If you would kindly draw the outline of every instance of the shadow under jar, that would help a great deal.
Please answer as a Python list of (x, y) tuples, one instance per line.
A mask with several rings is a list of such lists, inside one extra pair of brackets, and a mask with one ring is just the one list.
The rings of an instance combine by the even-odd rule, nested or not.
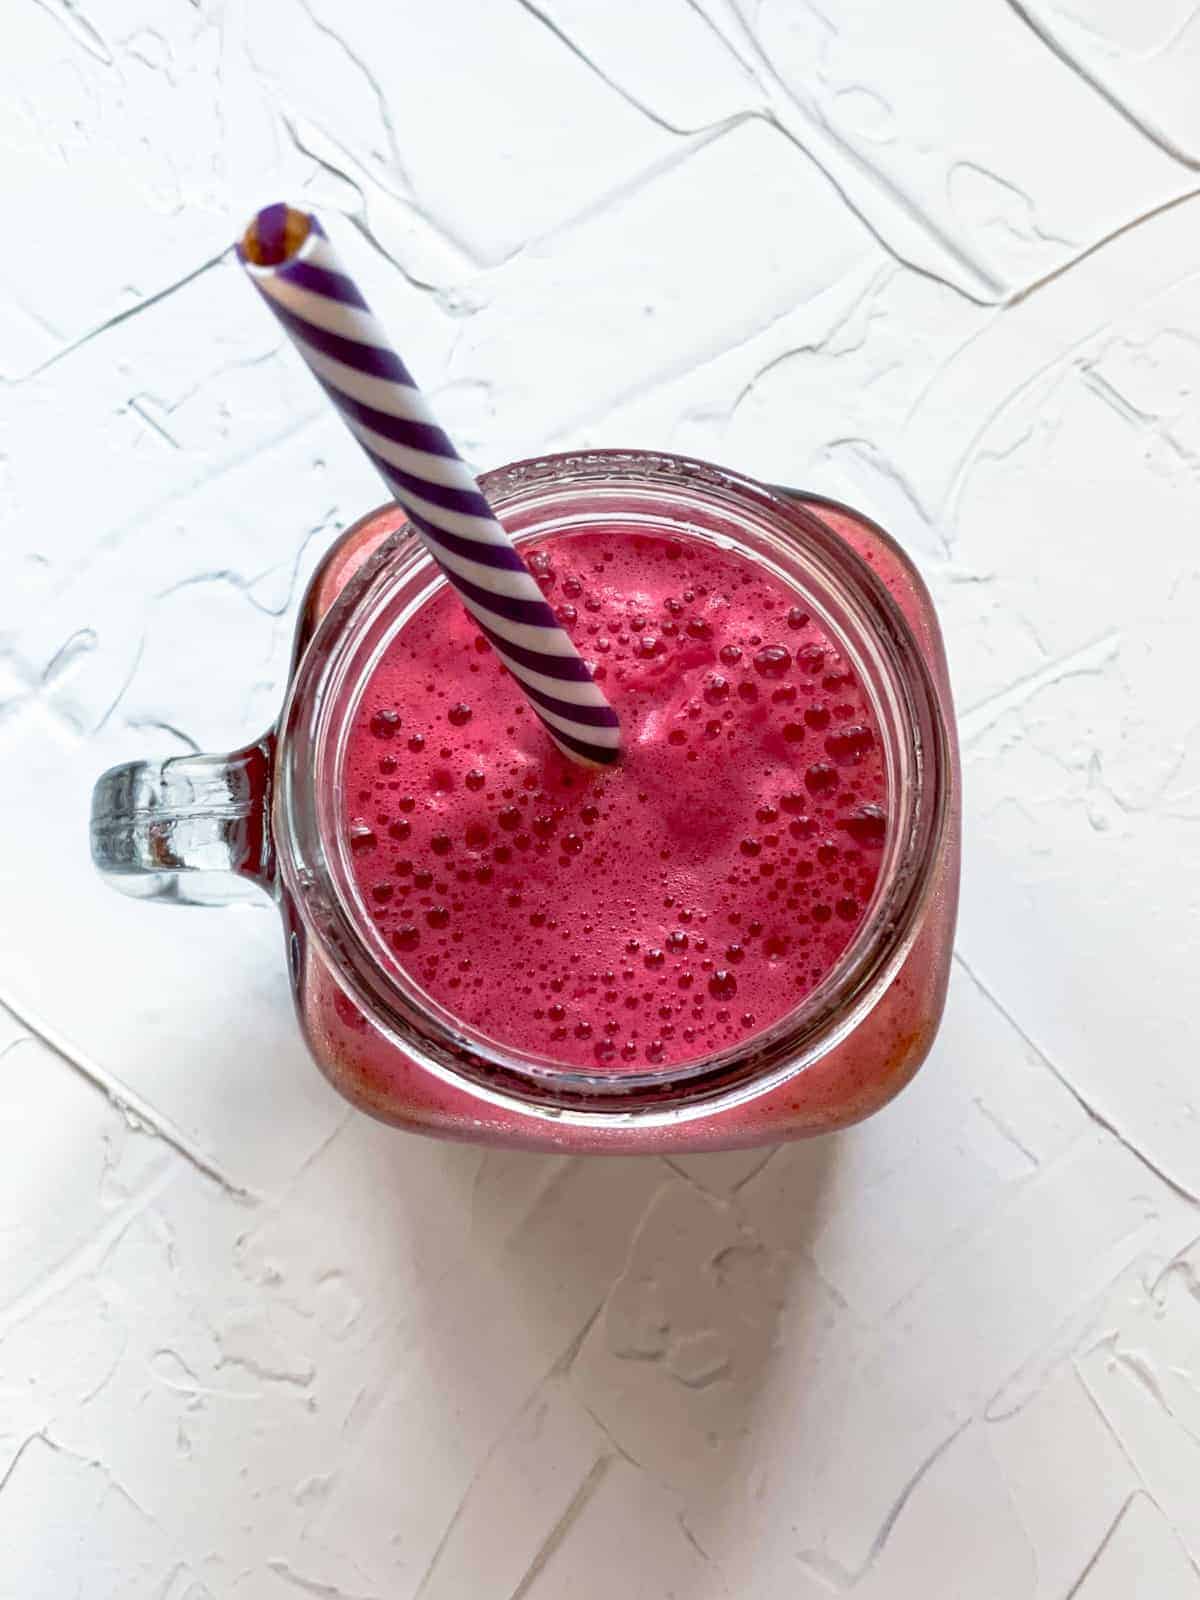
[(721, 1045), (660, 1066), (645, 1057), (581, 1063), (576, 1054), (522, 1049), (489, 1032), (486, 1018), (468, 1023), (392, 955), (360, 887), (346, 825), (346, 765), (352, 726), (379, 661), (445, 583), (394, 505), (370, 513), (342, 536), (313, 576), (302, 608), (286, 702), (276, 730), (229, 757), (189, 757), (113, 769), (96, 784), (92, 821), (93, 859), (115, 887), (150, 898), (209, 905), (265, 891), (281, 908), (297, 1015), (311, 1052), (330, 1082), (353, 1103), (387, 1122), (429, 1134), (534, 1149), (671, 1152), (751, 1146), (828, 1131), (861, 1119), (883, 1105), (911, 1078), (930, 1048), (941, 1018), (949, 970), (959, 879), (959, 772), (944, 652), (932, 601), (911, 563), (883, 530), (844, 506), (796, 491), (773, 488), (698, 461), (651, 453), (603, 451), (538, 458), (487, 474), (481, 485), (509, 533), (522, 545), (621, 528), (650, 540), (696, 542), (736, 555), (788, 591), (835, 646), (870, 710), (886, 785), (877, 871), (861, 919), (833, 964), (791, 1009)]

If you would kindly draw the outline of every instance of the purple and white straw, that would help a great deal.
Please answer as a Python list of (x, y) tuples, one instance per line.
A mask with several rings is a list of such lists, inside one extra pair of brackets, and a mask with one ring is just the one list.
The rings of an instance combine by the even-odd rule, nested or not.
[(437, 564), (521, 688), (557, 745), (570, 758), (591, 765), (611, 765), (619, 756), (620, 730), (618, 718), (547, 601), (526, 563), (495, 518), (474, 477), (446, 436), (352, 280), (347, 276), (317, 219), (281, 204), (259, 211), (238, 246), (239, 257), (251, 278), (378, 471)]

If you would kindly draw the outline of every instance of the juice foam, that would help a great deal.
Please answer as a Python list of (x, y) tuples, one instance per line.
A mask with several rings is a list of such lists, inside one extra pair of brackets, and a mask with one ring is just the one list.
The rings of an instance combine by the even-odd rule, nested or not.
[(670, 539), (616, 527), (543, 540), (530, 557), (539, 582), (621, 716), (624, 742), (619, 767), (596, 774), (563, 758), (452, 592), (443, 588), (408, 621), (374, 670), (355, 711), (342, 775), (343, 819), (360, 896), (396, 963), (434, 999), (497, 1042), (587, 1070), (641, 1070), (689, 1062), (755, 1034), (798, 1006), (844, 954), (870, 903), (886, 834), (886, 780), (875, 715), (837, 646), (790, 586), (742, 556), (695, 539)]

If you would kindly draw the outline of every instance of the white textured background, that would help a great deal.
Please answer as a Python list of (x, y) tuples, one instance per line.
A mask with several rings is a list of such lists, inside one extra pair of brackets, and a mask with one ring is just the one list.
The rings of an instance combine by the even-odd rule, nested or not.
[[(1195, 698), (1200, 597), (1200, 14), (1190, 0), (34, 0), (4, 0), (0, 105), (0, 1277), (0, 1595), (5, 1600), (809, 1600), (1193, 1600), (1200, 1595), (1200, 716)], [(269, 911), (173, 913), (122, 902), (91, 879), (84, 824), (91, 778), (115, 759), (232, 745), (261, 731), (278, 707), (295, 603), (318, 552), (379, 490), (238, 272), (228, 244), (251, 208), (284, 195), (321, 207), (450, 428), (479, 465), (580, 443), (671, 447), (850, 499), (888, 524), (921, 563), (944, 615), (962, 721), (967, 792), (964, 907), (948, 1017), (932, 1061), (898, 1104), (846, 1136), (771, 1153), (615, 1163), (487, 1154), (401, 1137), (348, 1112), (305, 1061), (290, 1015), (278, 929)]]

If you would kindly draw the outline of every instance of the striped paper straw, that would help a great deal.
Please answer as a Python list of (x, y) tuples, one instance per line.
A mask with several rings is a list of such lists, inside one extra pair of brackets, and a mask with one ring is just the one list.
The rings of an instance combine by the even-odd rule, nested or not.
[(351, 279), (346, 275), (317, 218), (280, 204), (267, 207), (252, 220), (237, 250), (251, 278), (378, 471), (449, 582), (522, 689), (558, 747), (570, 758), (590, 765), (610, 765), (619, 757), (619, 721), (512, 541), (497, 522), (473, 475), (458, 455)]

